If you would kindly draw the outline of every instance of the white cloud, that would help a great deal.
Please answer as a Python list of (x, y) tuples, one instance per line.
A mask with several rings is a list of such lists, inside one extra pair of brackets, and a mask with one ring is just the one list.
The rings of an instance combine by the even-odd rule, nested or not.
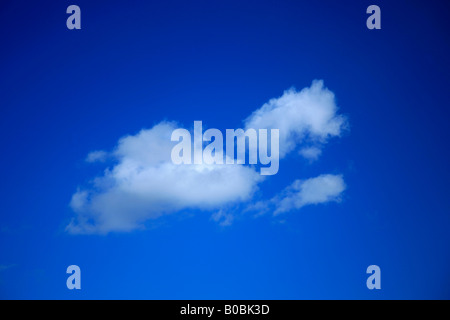
[(316, 147), (305, 147), (307, 148), (302, 148), (299, 152), (303, 157), (311, 161), (317, 160), (320, 155), (321, 155), (322, 151), (322, 150)]
[(345, 190), (346, 186), (342, 175), (324, 174), (317, 177), (311, 178), (304, 180), (295, 180), (291, 185), (287, 187), (271, 199), (259, 201), (251, 204), (246, 207), (245, 212), (254, 212), (254, 217), (258, 217), (268, 213), (273, 213), (275, 216), (289, 211), (298, 210), (307, 205), (320, 204), (330, 202), (340, 202), (342, 194)]
[(106, 233), (112, 231), (129, 231), (141, 227), (146, 220), (157, 218), (164, 214), (168, 214), (190, 208), (194, 208), (206, 210), (214, 210), (226, 205), (248, 200), (256, 189), (258, 182), (263, 179), (254, 169), (240, 165), (173, 165), (170, 159), (170, 153), (171, 149), (170, 136), (175, 127), (174, 123), (163, 122), (148, 130), (142, 130), (139, 134), (122, 138), (113, 154), (119, 163), (110, 170), (106, 170), (104, 176), (95, 179), (93, 190), (80, 190), (73, 195), (70, 206), (77, 215), (65, 229), (70, 233)]
[[(171, 150), (175, 143), (171, 141), (171, 134), (178, 126), (173, 122), (162, 122), (149, 129), (142, 130), (137, 134), (123, 137), (112, 152), (98, 151), (91, 152), (86, 158), (87, 162), (114, 160), (115, 165), (105, 170), (103, 175), (94, 179), (90, 187), (79, 189), (72, 197), (70, 205), (75, 214), (66, 229), (69, 233), (106, 233), (114, 231), (129, 231), (144, 227), (146, 221), (184, 210), (193, 209), (215, 212), (210, 218), (222, 225), (230, 225), (235, 217), (226, 209), (230, 206), (251, 200), (260, 183), (264, 178), (252, 166), (238, 165), (174, 165), (171, 160)], [(333, 93), (324, 87), (322, 81), (314, 81), (311, 87), (298, 92), (293, 89), (287, 91), (279, 98), (270, 100), (245, 120), (245, 128), (280, 129), (280, 155), (284, 156), (305, 142), (298, 152), (308, 159), (315, 159), (320, 155), (322, 146), (330, 137), (339, 136), (346, 123), (344, 116), (338, 115)], [(342, 176), (323, 175), (303, 182), (298, 180), (275, 199), (259, 202), (263, 204), (269, 203), (277, 213), (285, 212), (309, 204), (336, 201), (345, 187)]]
[(332, 201), (340, 201), (341, 194), (346, 188), (342, 175), (323, 174), (317, 177), (308, 179), (303, 181), (301, 180), (296, 180), (279, 195), (272, 199), (272, 203), (275, 207), (274, 215), (275, 215), (295, 209), (299, 209), (306, 205), (324, 203)]
[(251, 128), (258, 129), (263, 128), (280, 130), (280, 157), (283, 157), (294, 149), (300, 144), (306, 141), (311, 141), (317, 144), (324, 144), (331, 137), (340, 135), (342, 131), (346, 126), (346, 117), (337, 114), (338, 109), (336, 105), (334, 95), (331, 91), (324, 87), (323, 81), (315, 80), (311, 86), (299, 91), (292, 89), (285, 91), (281, 97), (272, 99), (257, 110), (248, 118), (245, 121), (246, 128)]
[(234, 219), (234, 215), (231, 214), (226, 212), (223, 210), (219, 210), (218, 212), (214, 213), (211, 217), (212, 220), (219, 223), (219, 225), (224, 226), (230, 226), (232, 223)]
[(104, 151), (100, 150), (96, 151), (94, 151), (89, 153), (86, 158), (86, 162), (92, 163), (97, 162), (104, 162), (108, 156), (108, 153)]

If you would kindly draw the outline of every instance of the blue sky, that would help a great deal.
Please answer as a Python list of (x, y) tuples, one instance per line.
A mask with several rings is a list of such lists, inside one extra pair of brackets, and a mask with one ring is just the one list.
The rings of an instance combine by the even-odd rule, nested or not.
[[(117, 1), (38, 2), (2, 1), (0, 8), (0, 140), (2, 172), (0, 186), (0, 298), (9, 299), (109, 299), (410, 299), (449, 298), (450, 224), (448, 127), (449, 7), (441, 1), (243, 1), (232, 2), (192, 1), (127, 2)], [(245, 119), (271, 99), (280, 97), (290, 88), (308, 88), (318, 78), (334, 95), (338, 115), (344, 116), (349, 126), (320, 145), (322, 154), (313, 162), (294, 151), (281, 160), (279, 173), (253, 185), (257, 190), (244, 201), (217, 204), (211, 210), (198, 205), (186, 206), (155, 219), (148, 215), (138, 229), (102, 234), (75, 234), (66, 228), (77, 217), (70, 200), (80, 190), (92, 190), (92, 180), (117, 165), (117, 159), (98, 163), (85, 162), (88, 153), (98, 150), (113, 151), (121, 137), (133, 136), (164, 121), (174, 121), (189, 129), (197, 119), (210, 128), (241, 128)], [(345, 189), (331, 202), (307, 205), (275, 216), (269, 212), (258, 217), (245, 209), (261, 201), (269, 201), (298, 179), (302, 181), (325, 174), (344, 177)], [(67, 30), (65, 9), (71, 4), (79, 4), (82, 14), (82, 30)], [(366, 29), (366, 8), (373, 3), (381, 6), (382, 30)], [(81, 266), (82, 290), (66, 289), (66, 267), (73, 264)], [(372, 264), (381, 266), (381, 290), (367, 290), (365, 269)], [(231, 225), (222, 225), (212, 217), (222, 209), (234, 217)]]

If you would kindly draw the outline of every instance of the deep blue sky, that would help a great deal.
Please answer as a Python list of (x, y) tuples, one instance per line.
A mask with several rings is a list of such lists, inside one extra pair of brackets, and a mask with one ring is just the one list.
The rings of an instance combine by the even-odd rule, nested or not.
[[(450, 6), (441, 1), (97, 1), (2, 1), (0, 5), (0, 168), (0, 266), (0, 298), (33, 298), (260, 299), (349, 298), (361, 299), (450, 298), (450, 212), (448, 152), (449, 131), (449, 96)], [(310, 85), (313, 79), (323, 79), (327, 87), (335, 93), (340, 112), (348, 116), (351, 129), (341, 138), (330, 141), (319, 160), (311, 164), (292, 157), (280, 163), (280, 172), (260, 189), (270, 195), (292, 182), (292, 176), (312, 177), (325, 172), (344, 174), (347, 189), (342, 202), (306, 207), (286, 215), (286, 223), (277, 223), (272, 217), (244, 218), (225, 228), (213, 223), (206, 212), (191, 212), (164, 217), (147, 230), (103, 235), (69, 235), (63, 230), (73, 214), (68, 206), (73, 193), (105, 168), (86, 164), (84, 159), (91, 150), (112, 149), (120, 137), (150, 127), (164, 119), (175, 120), (189, 127), (196, 119), (220, 129), (242, 127), (242, 119), (271, 98), (279, 96), (292, 85), (299, 89)], [(82, 291), (69, 291), (66, 287), (66, 268), (73, 263), (82, 269)], [(82, 30), (66, 29), (66, 9), (71, 3), (81, 6)], [(366, 9), (371, 3), (381, 6), (382, 30), (366, 29)], [(381, 291), (366, 289), (366, 267), (372, 264), (381, 266)]]

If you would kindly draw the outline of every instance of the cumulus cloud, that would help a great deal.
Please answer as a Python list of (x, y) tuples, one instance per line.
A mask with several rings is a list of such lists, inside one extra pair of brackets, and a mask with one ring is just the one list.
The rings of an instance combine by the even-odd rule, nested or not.
[[(263, 129), (280, 129), (280, 157), (284, 157), (299, 145), (306, 141), (322, 144), (326, 143), (330, 137), (339, 136), (346, 127), (346, 118), (342, 115), (337, 114), (338, 109), (335, 102), (335, 98), (333, 92), (324, 87), (323, 81), (315, 80), (311, 86), (298, 91), (292, 88), (284, 92), (281, 97), (272, 99), (257, 110), (249, 117), (245, 121), (246, 128)], [(306, 156), (311, 155), (311, 153), (306, 153)]]
[(275, 207), (274, 215), (275, 215), (297, 209), (307, 205), (324, 203), (334, 201), (340, 201), (342, 192), (346, 189), (346, 186), (342, 175), (323, 174), (317, 177), (304, 180), (296, 180), (279, 195), (272, 199), (272, 203)]
[[(103, 234), (113, 231), (125, 232), (144, 227), (147, 221), (166, 215), (190, 209), (213, 212), (211, 219), (224, 226), (232, 224), (234, 217), (227, 208), (242, 203), (249, 203), (264, 178), (251, 165), (208, 165), (204, 164), (180, 165), (173, 164), (171, 160), (171, 151), (176, 142), (171, 142), (171, 133), (179, 126), (174, 122), (162, 122), (149, 129), (145, 129), (134, 135), (125, 136), (119, 140), (114, 150), (110, 152), (95, 151), (88, 154), (86, 161), (93, 162), (111, 160), (113, 165), (104, 170), (104, 174), (93, 179), (89, 187), (79, 189), (73, 195), (69, 205), (75, 214), (66, 228), (67, 233), (99, 233)], [(269, 101), (244, 121), (245, 128), (280, 129), (280, 156), (282, 157), (299, 147), (299, 154), (308, 159), (316, 159), (320, 156), (322, 147), (331, 137), (340, 135), (346, 124), (345, 117), (338, 115), (333, 93), (324, 87), (322, 81), (314, 81), (311, 87), (298, 91), (291, 89), (287, 91), (280, 97)], [(345, 187), (342, 176), (325, 175), (304, 181), (298, 180), (271, 201), (260, 201), (260, 204), (272, 206), (276, 214), (300, 208), (304, 205), (338, 200)]]
[(112, 231), (129, 231), (141, 227), (146, 220), (157, 218), (164, 214), (168, 214), (186, 209), (193, 208), (208, 210), (214, 210), (226, 205), (248, 200), (256, 189), (257, 185), (262, 179), (261, 175), (251, 168), (243, 165), (176, 165), (171, 162), (170, 156), (171, 148), (170, 138), (172, 131), (177, 128), (174, 123), (163, 122), (147, 130), (143, 130), (135, 136), (129, 136), (121, 139), (116, 149), (112, 154), (118, 162), (111, 170), (107, 169), (104, 175), (95, 179), (91, 190), (79, 190), (72, 197), (70, 206), (77, 215), (65, 229), (70, 233), (106, 233)]
[(245, 211), (250, 212), (254, 212), (256, 217), (269, 213), (276, 215), (294, 210), (297, 210), (305, 206), (330, 202), (340, 202), (342, 194), (347, 188), (342, 175), (322, 174), (320, 176), (303, 180), (297, 179), (290, 185), (280, 192), (270, 200), (264, 200), (248, 205)]

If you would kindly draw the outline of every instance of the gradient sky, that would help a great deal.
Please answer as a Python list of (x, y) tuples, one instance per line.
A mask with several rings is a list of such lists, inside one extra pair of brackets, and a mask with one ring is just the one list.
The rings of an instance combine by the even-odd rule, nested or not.
[[(0, 151), (0, 299), (424, 299), (450, 299), (450, 215), (448, 143), (450, 137), (448, 99), (450, 6), (441, 1), (94, 1), (3, 1), (0, 5)], [(258, 195), (268, 199), (297, 179), (316, 177), (323, 173), (343, 174), (347, 187), (340, 202), (312, 205), (275, 217), (270, 214), (257, 218), (239, 211), (231, 226), (220, 226), (206, 210), (185, 210), (149, 222), (144, 230), (87, 235), (70, 234), (65, 229), (74, 214), (69, 205), (72, 195), (102, 173), (108, 164), (89, 164), (84, 159), (93, 150), (112, 150), (122, 136), (133, 135), (164, 120), (174, 120), (189, 128), (197, 119), (216, 129), (240, 128), (244, 119), (271, 98), (280, 97), (285, 89), (309, 87), (314, 79), (321, 79), (335, 95), (340, 114), (346, 115), (350, 129), (326, 144), (318, 161), (310, 162), (295, 155), (282, 160), (278, 174), (260, 184)], [(373, 3), (381, 6), (382, 30), (366, 29), (366, 8)], [(75, 264), (81, 267), (81, 291), (66, 289), (66, 267)], [(82, 30), (66, 29), (66, 8), (72, 4), (80, 5)], [(373, 263), (381, 268), (381, 290), (366, 289), (366, 268)]]

